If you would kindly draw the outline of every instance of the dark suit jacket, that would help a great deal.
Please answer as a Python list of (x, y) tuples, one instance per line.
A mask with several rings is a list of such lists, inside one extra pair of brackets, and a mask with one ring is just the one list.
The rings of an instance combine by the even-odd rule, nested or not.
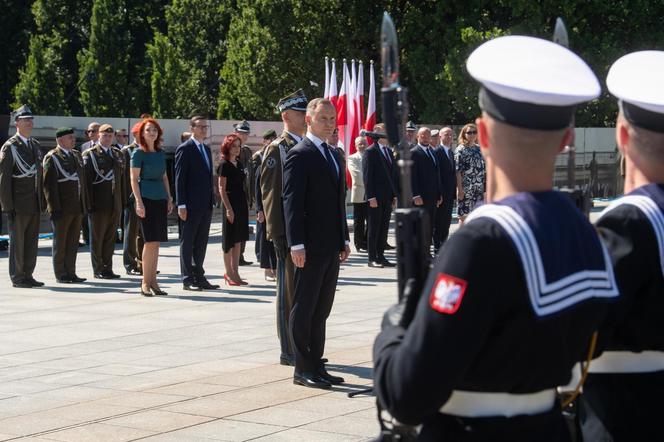
[(196, 144), (191, 138), (177, 147), (175, 157), (175, 177), (177, 206), (186, 205), (187, 210), (211, 210), (214, 204), (213, 177), (213, 168), (211, 152), (208, 146), (204, 145), (210, 164), (209, 169)]
[(345, 249), (345, 243), (349, 238), (346, 216), (344, 188), (345, 184), (345, 172), (341, 167), (341, 162), (336, 152), (330, 151), (339, 167), (339, 179), (334, 177), (326, 160), (311, 140), (306, 137), (288, 152), (284, 168), (284, 196), (283, 196), (287, 238), (289, 246), (304, 244), (307, 254), (321, 255), (338, 253)]
[(456, 168), (453, 151), (451, 157), (446, 154), (445, 150), (442, 146), (438, 146), (434, 150), (439, 160), (439, 168), (442, 198), (454, 200), (456, 196), (456, 190), (457, 186), (456, 177)]
[(442, 193), (441, 189), (439, 169), (440, 162), (437, 157), (435, 166), (429, 156), (419, 145), (415, 145), (411, 150), (411, 154), (413, 163), (412, 172), (412, 192), (413, 196), (420, 196), (425, 202), (425, 204), (435, 203), (440, 197)]
[(374, 143), (365, 151), (362, 164), (366, 200), (376, 198), (379, 203), (384, 203), (391, 202), (397, 195), (398, 169), (390, 148), (388, 152), (393, 160), (389, 163), (379, 148), (378, 144)]

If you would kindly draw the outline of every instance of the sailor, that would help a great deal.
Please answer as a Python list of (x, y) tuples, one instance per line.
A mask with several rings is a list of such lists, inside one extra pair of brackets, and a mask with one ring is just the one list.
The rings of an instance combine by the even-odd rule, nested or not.
[(0, 151), (0, 206), (8, 218), (9, 248), (9, 272), (13, 287), (20, 288), (40, 287), (45, 284), (34, 279), (33, 274), (36, 264), (41, 211), (43, 207), (42, 176), (42, 157), (39, 142), (31, 136), (33, 128), (33, 115), (28, 105), (23, 105), (12, 113), (11, 121), (15, 122), (17, 132), (5, 142)]
[(57, 147), (48, 152), (43, 161), (43, 181), (45, 198), (53, 229), (53, 237), (52, 252), (54, 272), (58, 283), (80, 283), (87, 279), (76, 276), (76, 261), (78, 250), (78, 243), (83, 216), (86, 211), (84, 179), (84, 168), (81, 154), (78, 150), (74, 149), (76, 138), (73, 127), (61, 127), (56, 132)]
[(607, 84), (609, 91), (618, 98), (619, 111), (616, 126), (616, 143), (625, 160), (625, 196), (611, 203), (596, 223), (614, 261), (615, 273), (623, 299), (615, 308), (615, 314), (610, 316), (618, 323), (609, 322), (600, 335), (603, 353), (598, 359), (592, 361), (579, 406), (579, 414), (584, 441), (629, 441), (661, 439), (661, 396), (664, 391), (664, 296), (664, 95), (661, 81), (664, 76), (664, 51), (641, 51), (622, 56), (609, 70)]
[(483, 155), (487, 164), (487, 204), (475, 210), (468, 220), (442, 247), (414, 307), (408, 291), (399, 304), (386, 311), (381, 331), (374, 344), (374, 386), (380, 404), (397, 420), (412, 425), (421, 424), (420, 440), (525, 441), (570, 440), (556, 395), (556, 386), (568, 384), (574, 364), (588, 358), (592, 337), (604, 318), (610, 301), (617, 300), (618, 292), (608, 253), (590, 223), (565, 195), (552, 191), (554, 164), (558, 153), (570, 142), (573, 132), (572, 123), (576, 105), (596, 98), (600, 92), (599, 82), (586, 63), (568, 49), (543, 39), (509, 35), (486, 42), (473, 52), (467, 62), (468, 73), (480, 83), (479, 102), (483, 114), (476, 120)]

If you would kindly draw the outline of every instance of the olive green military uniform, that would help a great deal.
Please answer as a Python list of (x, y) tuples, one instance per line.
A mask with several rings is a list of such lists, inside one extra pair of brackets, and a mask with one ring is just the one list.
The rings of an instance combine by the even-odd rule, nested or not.
[(84, 183), (84, 168), (81, 153), (71, 148), (70, 152), (59, 146), (45, 154), (43, 162), (43, 183), (48, 212), (51, 216), (53, 231), (52, 257), (55, 276), (59, 280), (68, 280), (76, 275), (76, 262), (81, 224), (87, 209), (86, 197)]
[(139, 228), (138, 219), (135, 210), (135, 202), (131, 186), (130, 177), (130, 165), (131, 155), (138, 146), (135, 142), (122, 148), (123, 157), (126, 165), (124, 174), (125, 180), (125, 196), (127, 203), (127, 207), (124, 212), (124, 227), (123, 250), (123, 264), (127, 272), (142, 272), (142, 251), (144, 243), (141, 229)]
[(124, 156), (120, 150), (114, 147), (109, 147), (106, 153), (99, 143), (83, 152), (87, 193), (89, 195), (90, 233), (91, 256), (93, 269), (95, 276), (112, 273), (112, 262), (116, 233), (119, 222), (120, 214), (126, 205), (125, 180), (125, 165)]
[(29, 138), (27, 144), (16, 134), (5, 142), (0, 151), (0, 205), (8, 217), (8, 231), (10, 239), (9, 250), (9, 271), (12, 282), (16, 284), (32, 278), (37, 259), (40, 215), (43, 206), (42, 177), (42, 161), (39, 143), (34, 138)]
[(290, 314), (293, 303), (294, 289), (294, 267), (287, 243), (283, 205), (283, 167), (287, 152), (298, 143), (288, 132), (284, 131), (281, 136), (274, 140), (266, 149), (261, 166), (260, 184), (265, 218), (266, 238), (273, 242), (277, 259), (277, 330), (281, 345), (282, 359), (285, 355), (292, 356), (293, 352), (289, 336), (289, 330)]

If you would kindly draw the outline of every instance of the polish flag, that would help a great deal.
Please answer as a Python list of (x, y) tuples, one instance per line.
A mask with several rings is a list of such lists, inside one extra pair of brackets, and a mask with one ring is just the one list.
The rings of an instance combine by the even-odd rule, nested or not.
[(359, 128), (363, 128), (363, 122), (365, 121), (364, 92), (364, 78), (363, 73), (364, 67), (362, 61), (360, 61), (359, 64), (357, 80), (356, 89), (356, 98), (357, 106), (356, 113), (358, 132), (359, 137)]
[(330, 75), (329, 70), (329, 61), (328, 57), (325, 57), (325, 72), (324, 85), (325, 83), (324, 92), (324, 98), (329, 99), (330, 80), (329, 75)]
[[(345, 143), (345, 137), (347, 121), (347, 95), (349, 87), (348, 69), (344, 58), (343, 62), (342, 73), (343, 76), (342, 83), (338, 98), (334, 101), (337, 112), (337, 122), (336, 120), (340, 140)], [(331, 74), (334, 75), (334, 69)]]
[(357, 80), (355, 60), (351, 60), (350, 89), (347, 93), (347, 114), (346, 137), (346, 141), (344, 144), (346, 156), (355, 152), (354, 141), (359, 132), (359, 128), (357, 125), (357, 109), (356, 94)]
[[(364, 124), (364, 129), (368, 131), (373, 131), (374, 127), (376, 123), (376, 98), (375, 94), (376, 88), (375, 83), (374, 68), (374, 64), (372, 60), (370, 63), (370, 82), (368, 102), (367, 115), (366, 120)], [(372, 144), (375, 140), (368, 139), (368, 144)]]
[(336, 59), (332, 58), (331, 63), (331, 70), (329, 79), (329, 83), (328, 98), (338, 110), (337, 99), (338, 101), (337, 90), (336, 69), (335, 60)]

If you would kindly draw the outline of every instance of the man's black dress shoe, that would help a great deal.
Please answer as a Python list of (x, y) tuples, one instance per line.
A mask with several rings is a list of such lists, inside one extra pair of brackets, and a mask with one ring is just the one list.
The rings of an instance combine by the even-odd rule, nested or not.
[(337, 385), (341, 384), (345, 382), (343, 377), (337, 376), (332, 375), (328, 373), (324, 365), (325, 364), (321, 364), (317, 374), (318, 374), (320, 378), (328, 382), (333, 385)]
[(97, 279), (113, 279), (105, 273), (95, 273), (94, 276)]
[(116, 279), (120, 278), (120, 275), (116, 274), (111, 271), (107, 271), (107, 272), (102, 273), (107, 276), (107, 279)]
[(84, 278), (81, 278), (76, 275), (71, 275), (70, 278), (72, 283), (81, 283), (86, 281), (88, 279)]
[(369, 261), (368, 266), (374, 268), (382, 268), (384, 267), (382, 263), (377, 261)]
[(381, 263), (383, 267), (394, 267), (397, 265), (393, 263), (384, 258), (379, 262)]
[(4, 240), (2, 241), (0, 241), (0, 251), (7, 251), (8, 249), (8, 242)]
[(134, 275), (138, 276), (142, 275), (142, 272), (137, 269), (127, 269), (126, 272), (127, 275)]
[(292, 355), (282, 354), (280, 357), (280, 363), (281, 365), (290, 366), (295, 366), (295, 357)]
[(389, 245), (391, 244), (386, 243), (385, 248), (385, 250), (394, 250), (395, 248), (396, 247)]
[(247, 261), (245, 260), (243, 256), (241, 256), (239, 262), (239, 266), (248, 266), (253, 264), (253, 262)]
[(200, 279), (202, 280), (197, 281), (196, 285), (201, 289), (206, 290), (212, 290), (219, 289), (220, 285), (208, 283), (210, 282), (205, 279)]
[(12, 286), (15, 288), (32, 288), (33, 286), (32, 284), (25, 280), (21, 280), (13, 282), (12, 281)]
[(315, 373), (311, 372), (300, 372), (302, 373), (294, 372), (293, 383), (297, 385), (300, 385), (312, 388), (327, 389), (331, 389), (331, 383), (323, 379)]
[(25, 281), (30, 284), (34, 287), (40, 287), (44, 286), (44, 283), (36, 280), (32, 277), (28, 277), (30, 278), (26, 278)]
[(187, 280), (183, 281), (183, 290), (192, 291), (202, 291), (202, 288), (198, 286), (198, 285), (191, 281), (185, 281)]
[(56, 278), (56, 280), (58, 283), (62, 283), (69, 284), (74, 282), (70, 276), (64, 276), (61, 278)]

